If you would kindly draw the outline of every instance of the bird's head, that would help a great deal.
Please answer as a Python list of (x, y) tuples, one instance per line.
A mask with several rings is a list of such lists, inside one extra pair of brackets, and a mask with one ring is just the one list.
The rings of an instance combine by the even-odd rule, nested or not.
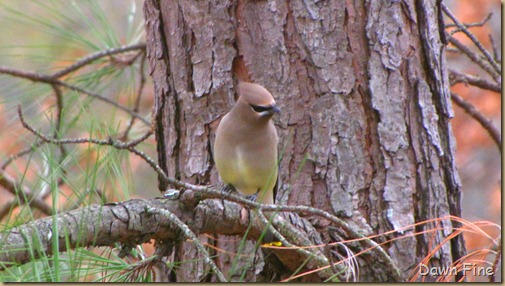
[(241, 109), (242, 116), (257, 121), (268, 121), (275, 113), (279, 113), (280, 110), (276, 104), (274, 99), (270, 93), (265, 88), (260, 85), (252, 83), (241, 82), (238, 86), (238, 90), (239, 98), (237, 102), (237, 106)]

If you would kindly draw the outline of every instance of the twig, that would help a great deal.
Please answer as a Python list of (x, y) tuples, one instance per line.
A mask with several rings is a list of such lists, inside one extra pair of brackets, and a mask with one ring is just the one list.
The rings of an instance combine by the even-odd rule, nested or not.
[(446, 50), (447, 52), (451, 52), (461, 54), (461, 51), (455, 48), (451, 47), (447, 47)]
[(494, 69), (497, 73), (501, 73), (501, 69), (490, 54), (489, 53), (482, 45), (478, 39), (457, 19), (447, 7), (446, 5), (442, 3), (441, 6), (443, 10), (452, 20), (458, 27), (460, 29), (467, 35), (482, 53), (486, 58), (489, 63)]
[(466, 55), (474, 62), (476, 63), (484, 70), (494, 78), (497, 82), (501, 82), (500, 77), (501, 79), (501, 77), (500, 73), (496, 72), (488, 63), (488, 62), (480, 58), (478, 54), (470, 50), (470, 49), (460, 42), (453, 37), (449, 37), (449, 42)]
[(91, 143), (99, 145), (106, 145), (111, 146), (118, 149), (128, 149), (133, 147), (139, 144), (152, 135), (152, 129), (151, 129), (138, 139), (127, 142), (123, 142), (110, 138), (107, 140), (102, 140), (90, 138), (81, 138), (63, 139), (59, 139), (51, 138), (37, 131), (26, 122), (24, 118), (22, 110), (21, 105), (18, 105), (18, 112), (22, 125), (36, 136), (42, 140), (49, 143), (56, 144), (76, 144)]
[(207, 251), (203, 246), (198, 238), (190, 229), (186, 224), (179, 219), (176, 215), (169, 211), (165, 209), (160, 209), (152, 207), (148, 207), (146, 211), (153, 213), (157, 213), (167, 217), (180, 229), (186, 238), (190, 239), (203, 256), (203, 260), (206, 262), (216, 275), (220, 282), (227, 282), (227, 280), (219, 269), (215, 264), (210, 257), (209, 253)]
[(488, 34), (491, 45), (493, 49), (493, 56), (496, 62), (501, 62), (501, 58), (498, 53), (498, 50), (495, 43), (493, 38), (491, 34)]
[(132, 111), (132, 110), (121, 105), (107, 98), (100, 95), (76, 86), (57, 80), (59, 84), (72, 90), (77, 91), (96, 98), (108, 103), (119, 109), (120, 109), (129, 114), (137, 118), (147, 125), (150, 125), (150, 122), (137, 113)]
[(501, 87), (500, 85), (472, 75), (464, 74), (452, 69), (449, 69), (449, 78), (450, 76), (451, 85), (462, 82), (465, 83), (484, 89), (492, 91), (499, 93), (501, 93)]
[[(77, 61), (73, 64), (51, 75), (46, 75), (32, 72), (28, 72), (14, 69), (8, 67), (0, 66), (0, 73), (8, 74), (14, 76), (30, 80), (36, 82), (40, 82), (50, 84), (54, 91), (56, 99), (57, 111), (54, 138), (58, 138), (57, 132), (61, 129), (63, 101), (62, 93), (59, 87), (62, 86), (85, 94), (106, 102), (132, 115), (131, 123), (133, 123), (134, 119), (138, 118), (144, 123), (148, 125), (150, 123), (137, 113), (138, 109), (138, 98), (133, 111), (99, 95), (61, 81), (57, 79), (63, 76), (85, 66), (102, 57), (109, 56), (120, 53), (136, 50), (142, 50), (135, 58), (140, 54), (144, 55), (140, 66), (143, 66), (145, 57), (144, 51), (146, 46), (144, 42), (138, 44), (105, 50), (85, 57)], [(39, 147), (48, 141), (40, 141), (12, 156), (4, 162), (0, 168), (3, 170), (16, 159), (32, 152), (33, 148)], [(65, 157), (66, 151), (61, 143), (60, 150), (63, 158)], [(146, 79), (141, 69), (141, 81)]]
[(3, 220), (3, 219), (16, 205), (18, 201), (19, 200), (15, 199), (8, 202), (9, 203), (4, 204), (0, 210), (0, 221)]
[(100, 95), (76, 86), (70, 84), (60, 80), (52, 76), (37, 73), (18, 70), (3, 66), (0, 66), (0, 73), (8, 74), (14, 76), (30, 80), (35, 82), (39, 82), (66, 87), (67, 88), (87, 95), (93, 97), (110, 104), (117, 108), (122, 110), (131, 115), (139, 119), (147, 125), (151, 123), (135, 112), (107, 98)]
[(114, 48), (98, 52), (87, 56), (77, 61), (73, 64), (59, 71), (52, 74), (51, 77), (55, 78), (59, 78), (72, 72), (85, 66), (98, 59), (103, 57), (125, 52), (137, 50), (145, 50), (146, 44), (144, 43), (139, 43), (134, 45), (119, 47), (121, 48)]
[(34, 148), (36, 148), (48, 142), (42, 141), (38, 141), (30, 146), (26, 148), (11, 156), (10, 157), (10, 158), (5, 161), (0, 168), (1, 170), (5, 170), (7, 166), (11, 163), (16, 159), (27, 154), (32, 152)]
[(489, 133), (491, 137), (495, 142), (501, 153), (501, 136), (499, 131), (493, 125), (491, 120), (487, 118), (473, 106), (473, 105), (466, 101), (458, 95), (454, 93), (451, 93), (452, 100), (466, 112), (472, 117), (479, 122), (484, 129)]
[[(145, 85), (146, 80), (144, 72), (146, 56), (145, 53), (142, 56), (140, 63), (139, 70), (140, 74), (139, 85), (136, 95), (136, 100), (133, 108), (133, 112), (138, 113), (140, 104), (141, 95)], [(128, 138), (128, 135), (132, 128), (135, 121), (135, 117), (131, 117), (131, 118), (127, 126), (127, 128), (124, 132), (122, 139), (125, 140)]]
[(51, 215), (53, 212), (51, 208), (40, 198), (36, 197), (32, 192), (25, 187), (18, 183), (6, 173), (2, 170), (0, 170), (0, 186), (4, 187), (8, 191), (18, 198), (20, 202), (24, 203), (28, 203), (31, 207), (35, 207), (37, 208), (47, 215)]
[[(478, 22), (466, 23), (462, 23), (465, 27), (469, 28), (470, 27), (482, 27), (485, 23), (489, 21), (493, 14), (492, 12), (490, 13), (488, 13), (484, 19)], [(444, 26), (447, 28), (457, 27), (457, 29), (454, 29), (452, 32), (451, 30), (451, 35), (452, 35), (457, 32), (462, 31), (456, 24), (448, 24)]]
[[(283, 246), (292, 247), (307, 260), (311, 259), (315, 260), (317, 264), (317, 268), (321, 268), (329, 264), (329, 260), (324, 255), (318, 254), (312, 252), (302, 248), (296, 247), (288, 241), (271, 225), (268, 220), (263, 213), (261, 209), (257, 209), (258, 216), (263, 223), (268, 227), (268, 230), (272, 232), (283, 244)], [(331, 274), (325, 272), (324, 277), (325, 278), (331, 277)], [(338, 280), (333, 282), (339, 282)], [(340, 269), (342, 271), (344, 270)]]
[[(54, 90), (54, 94), (56, 99), (56, 120), (55, 129), (53, 134), (53, 138), (58, 139), (61, 131), (62, 122), (63, 120), (62, 116), (63, 112), (63, 99), (61, 91), (58, 85), (51, 85), (52, 89)], [(59, 147), (60, 151), (58, 162), (61, 166), (67, 154), (67, 153), (64, 145), (60, 145)], [(63, 180), (60, 178), (58, 178), (58, 186), (61, 186), (63, 184)], [(65, 176), (66, 172), (65, 168), (61, 169)]]

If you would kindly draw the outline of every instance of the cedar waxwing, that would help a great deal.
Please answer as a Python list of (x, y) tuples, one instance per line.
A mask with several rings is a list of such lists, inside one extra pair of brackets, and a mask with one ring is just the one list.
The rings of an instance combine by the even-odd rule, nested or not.
[(280, 112), (271, 94), (263, 87), (257, 84), (243, 82), (238, 84), (238, 100), (232, 109), (222, 119), (217, 129), (214, 147), (214, 159), (221, 180), (228, 186), (232, 187), (242, 194), (249, 196), (261, 203), (274, 204), (274, 188), (276, 184), (278, 172), (277, 154), (278, 136), (274, 125), (271, 119), (274, 114)]

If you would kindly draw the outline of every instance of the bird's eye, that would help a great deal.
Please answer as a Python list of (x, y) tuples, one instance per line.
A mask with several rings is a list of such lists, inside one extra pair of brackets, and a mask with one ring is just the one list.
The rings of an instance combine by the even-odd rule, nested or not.
[(250, 104), (251, 108), (256, 112), (259, 113), (270, 110), (271, 108), (270, 106), (264, 107), (266, 106), (259, 106)]

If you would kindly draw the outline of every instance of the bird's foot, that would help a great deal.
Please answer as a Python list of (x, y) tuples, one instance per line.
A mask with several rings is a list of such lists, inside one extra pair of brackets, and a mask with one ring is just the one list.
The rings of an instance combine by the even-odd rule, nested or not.
[(221, 188), (221, 192), (228, 193), (236, 192), (236, 189), (231, 185), (226, 185)]
[(246, 196), (247, 199), (253, 202), (256, 202), (258, 195), (259, 192), (258, 192), (254, 194), (249, 196)]

